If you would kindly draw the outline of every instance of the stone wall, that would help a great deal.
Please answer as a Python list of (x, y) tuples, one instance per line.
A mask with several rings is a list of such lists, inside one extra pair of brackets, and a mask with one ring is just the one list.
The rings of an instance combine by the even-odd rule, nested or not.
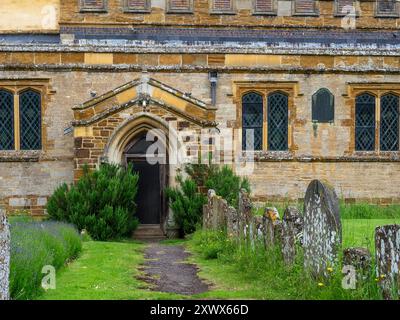
[[(380, 83), (388, 83), (387, 90), (399, 92), (400, 87), (393, 88), (399, 77), (394, 74), (378, 74), (362, 73), (337, 75), (329, 73), (315, 74), (311, 77), (300, 73), (291, 74), (282, 72), (268, 73), (247, 73), (228, 71), (219, 74), (217, 90), (216, 120), (220, 127), (240, 128), (240, 105), (239, 86), (257, 83), (272, 83), (275, 87), (284, 86), (290, 81), (294, 87), (293, 107), (296, 117), (291, 120), (291, 141), (289, 153), (277, 153), (265, 151), (258, 154), (254, 174), (249, 176), (255, 200), (263, 201), (267, 199), (271, 201), (302, 198), (305, 187), (313, 179), (329, 179), (337, 191), (339, 198), (345, 198), (351, 202), (364, 200), (384, 204), (399, 202), (400, 195), (396, 186), (400, 183), (399, 152), (359, 154), (352, 150), (353, 139), (352, 135), (354, 122), (352, 110), (353, 94), (349, 87), (363, 77), (363, 81), (369, 81), (372, 88)], [(75, 141), (71, 134), (64, 135), (63, 130), (71, 125), (73, 118), (72, 106), (91, 99), (91, 91), (99, 95), (142, 76), (140, 72), (108, 72), (100, 68), (92, 70), (66, 70), (62, 72), (46, 71), (0, 71), (0, 84), (12, 78), (14, 83), (22, 80), (25, 84), (33, 79), (45, 79), (49, 83), (50, 93), (43, 116), (43, 123), (45, 127), (45, 148), (41, 153), (20, 152), (0, 152), (0, 192), (3, 202), (8, 209), (27, 207), (36, 213), (38, 208), (60, 183), (73, 181), (75, 143), (80, 144), (84, 142)], [(149, 76), (183, 92), (187, 92), (206, 103), (210, 103), (210, 86), (207, 72), (161, 72), (149, 71)], [(322, 86), (330, 89), (335, 96), (335, 122), (331, 124), (319, 124), (316, 136), (311, 121), (311, 95)], [(98, 150), (90, 145), (94, 141), (86, 141), (94, 156)], [(81, 159), (88, 158), (81, 154)], [(235, 147), (240, 148), (239, 141)], [(93, 163), (97, 162), (99, 153)]]
[(60, 15), (60, 0), (2, 0), (0, 7), (0, 32), (43, 31), (48, 32), (58, 30), (58, 23)]
[[(200, 26), (204, 25), (227, 26), (240, 26), (244, 25), (257, 27), (264, 26), (277, 26), (277, 25), (298, 27), (301, 26), (313, 27), (317, 26), (330, 27), (341, 27), (341, 17), (334, 16), (334, 1), (330, 0), (322, 0), (318, 1), (319, 16), (292, 16), (291, 1), (278, 1), (278, 16), (253, 15), (252, 0), (234, 0), (236, 9), (236, 14), (210, 14), (210, 0), (198, 0), (194, 1), (194, 9), (192, 14), (178, 14), (166, 13), (166, 0), (151, 0), (151, 13), (124, 13), (123, 8), (122, 1), (118, 0), (108, 0), (108, 13), (84, 13), (79, 11), (78, 1), (62, 1), (61, 6), (61, 24), (79, 23), (82, 24), (104, 24), (108, 23), (117, 24), (129, 23), (133, 24), (184, 25), (195, 25)], [(377, 28), (397, 28), (397, 19), (374, 18), (375, 11), (374, 10), (375, 0), (364, 1), (359, 2), (358, 12), (361, 16), (357, 20), (357, 26), (361, 28), (369, 28), (373, 26)]]

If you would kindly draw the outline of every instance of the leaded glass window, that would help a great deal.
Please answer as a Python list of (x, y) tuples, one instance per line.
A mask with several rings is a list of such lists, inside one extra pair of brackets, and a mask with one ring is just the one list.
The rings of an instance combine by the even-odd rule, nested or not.
[(312, 97), (312, 120), (315, 121), (324, 123), (333, 122), (334, 120), (334, 97), (332, 93), (328, 89), (322, 88), (317, 91)]
[(0, 150), (13, 150), (14, 148), (14, 100), (13, 94), (9, 93), (10, 92), (4, 90), (0, 90)]
[(41, 149), (41, 95), (35, 91), (29, 90), (21, 93), (19, 97), (20, 111), (20, 139), (21, 150), (37, 150)]
[(263, 132), (263, 99), (261, 95), (253, 92), (247, 94), (243, 96), (242, 103), (242, 129), (243, 134), (242, 141), (242, 146), (243, 150), (262, 150)]
[(388, 94), (381, 97), (381, 113), (380, 140), (380, 149), (383, 151), (394, 151), (399, 150), (399, 96), (391, 94)]
[(272, 151), (284, 151), (288, 149), (288, 96), (282, 93), (276, 92), (278, 93), (272, 93), (268, 98), (268, 149)]
[(375, 97), (369, 94), (363, 94), (356, 97), (356, 108), (355, 131), (355, 149), (358, 151), (373, 151), (375, 148)]

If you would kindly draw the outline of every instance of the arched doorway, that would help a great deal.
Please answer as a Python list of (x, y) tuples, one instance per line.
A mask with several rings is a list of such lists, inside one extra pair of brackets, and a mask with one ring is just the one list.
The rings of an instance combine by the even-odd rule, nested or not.
[(134, 137), (126, 146), (123, 155), (123, 160), (125, 165), (132, 164), (134, 169), (139, 175), (138, 192), (136, 200), (137, 206), (137, 211), (136, 215), (142, 225), (163, 225), (167, 215), (167, 201), (165, 191), (168, 184), (168, 172), (166, 148), (155, 149), (155, 152), (149, 152), (150, 148), (156, 142), (161, 145), (163, 144), (153, 132), (150, 135), (148, 130), (143, 130)]

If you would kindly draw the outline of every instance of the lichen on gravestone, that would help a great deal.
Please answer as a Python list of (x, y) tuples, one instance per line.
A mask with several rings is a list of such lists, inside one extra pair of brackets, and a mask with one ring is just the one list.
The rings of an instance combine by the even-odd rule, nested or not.
[(298, 235), (300, 231), (302, 232), (303, 219), (299, 211), (296, 207), (287, 207), (284, 213), (282, 221), (282, 253), (284, 261), (286, 265), (290, 265), (294, 263), (296, 255), (296, 243)]
[(337, 265), (338, 251), (341, 245), (342, 237), (342, 229), (340, 217), (339, 201), (335, 191), (328, 183), (324, 183), (318, 180), (313, 180), (309, 185), (306, 192), (304, 203), (304, 229), (303, 233), (304, 261), (305, 268), (310, 271), (315, 278), (323, 277), (327, 277), (329, 273), (328, 269)]
[(0, 207), (0, 300), (9, 300), (9, 275), (10, 269), (9, 271), (10, 265), (10, 232), (8, 223), (5, 211)]
[(386, 299), (398, 299), (400, 296), (400, 284), (399, 282), (400, 274), (399, 270), (400, 266), (400, 225), (388, 225), (384, 226), (380, 226), (375, 229), (375, 238), (376, 260), (376, 271), (380, 286), (382, 290), (383, 297)]

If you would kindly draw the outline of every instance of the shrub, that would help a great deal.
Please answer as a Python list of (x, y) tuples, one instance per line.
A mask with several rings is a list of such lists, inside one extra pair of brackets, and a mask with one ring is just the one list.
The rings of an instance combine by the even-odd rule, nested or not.
[(94, 240), (107, 240), (121, 238), (130, 235), (137, 226), (139, 221), (134, 217), (136, 210), (135, 198), (137, 193), (138, 179), (138, 175), (134, 173), (131, 166), (126, 169), (120, 166), (107, 164), (102, 164), (98, 170), (90, 171), (87, 166), (84, 169), (84, 174), (75, 185), (69, 185), (64, 184), (59, 187), (50, 198), (47, 205), (47, 210), (50, 217), (55, 220), (73, 223), (80, 230), (85, 229)]
[(50, 265), (57, 269), (61, 267), (68, 261), (77, 257), (82, 248), (81, 239), (77, 230), (74, 226), (64, 223), (48, 221), (40, 222), (29, 221), (26, 219), (19, 219), (11, 223), (11, 246), (10, 281), (10, 292), (12, 299), (24, 300), (33, 298), (42, 292), (41, 283), (43, 277), (42, 268), (47, 265)]
[(250, 194), (250, 186), (249, 182), (246, 178), (242, 178), (238, 176), (234, 173), (232, 169), (227, 166), (223, 166), (211, 170), (210, 174), (206, 182), (206, 187), (209, 189), (215, 189), (216, 194), (227, 200), (228, 204), (236, 208), (238, 207), (238, 201), (239, 191), (243, 188), (247, 190)]
[(184, 234), (189, 234), (195, 231), (198, 224), (201, 222), (203, 205), (206, 203), (206, 196), (198, 192), (196, 183), (190, 178), (184, 180), (181, 176), (177, 176), (177, 181), (180, 187), (174, 188), (167, 188), (167, 196), (170, 201), (170, 206), (174, 214), (175, 221), (183, 233)]

